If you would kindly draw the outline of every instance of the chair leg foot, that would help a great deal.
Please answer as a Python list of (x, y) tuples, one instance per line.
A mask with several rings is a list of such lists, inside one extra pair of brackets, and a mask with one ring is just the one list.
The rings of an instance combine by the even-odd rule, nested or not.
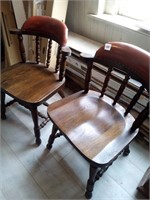
[(36, 144), (39, 146), (41, 144), (40, 133), (39, 127), (38, 127), (34, 128), (34, 129), (36, 140)]
[(6, 115), (5, 114), (1, 114), (1, 119), (4, 120), (6, 119)]
[(47, 143), (46, 147), (49, 151), (52, 147), (52, 145), (48, 144)]
[(39, 146), (41, 143), (41, 139), (39, 138), (36, 139), (36, 144)]
[(128, 156), (130, 152), (129, 145), (127, 145), (124, 150), (123, 152), (123, 156)]
[(40, 132), (38, 124), (38, 112), (36, 107), (30, 109), (31, 111), (33, 121), (34, 125), (34, 131), (36, 140), (36, 144), (39, 145), (41, 144), (40, 133)]
[(85, 195), (86, 199), (91, 199), (92, 197), (92, 192), (86, 192)]

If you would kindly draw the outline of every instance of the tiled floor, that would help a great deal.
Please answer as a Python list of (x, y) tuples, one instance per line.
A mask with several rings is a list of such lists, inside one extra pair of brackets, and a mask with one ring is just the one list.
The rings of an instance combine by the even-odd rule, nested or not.
[[(88, 164), (72, 147), (63, 137), (57, 138), (51, 151), (45, 149), (49, 135), (51, 131), (52, 124), (48, 123), (41, 131), (42, 144), (38, 147), (36, 147), (33, 131), (33, 126), (30, 114), (31, 113), (17, 104), (14, 104), (7, 109), (7, 120), (1, 121), (1, 127), (0, 172), (0, 200), (21, 200), (38, 199), (36, 200), (45, 199), (85, 199), (84, 195), (86, 183), (88, 176)], [(130, 146), (131, 152), (127, 157), (120, 156), (107, 171), (97, 183), (96, 181), (92, 199), (95, 200), (123, 200), (144, 199), (144, 198), (136, 189), (136, 188), (149, 164), (149, 152), (148, 145), (142, 143), (138, 140), (134, 140)], [(54, 101), (60, 98), (59, 95), (55, 95), (51, 101)], [(46, 107), (39, 108), (46, 113)]]

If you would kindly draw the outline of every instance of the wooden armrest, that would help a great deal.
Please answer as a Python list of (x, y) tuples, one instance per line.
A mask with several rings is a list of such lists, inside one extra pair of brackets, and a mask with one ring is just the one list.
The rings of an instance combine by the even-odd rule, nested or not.
[(81, 53), (80, 55), (81, 59), (88, 63), (90, 61), (91, 63), (92, 59), (93, 61), (94, 55), (86, 53)]
[(22, 33), (21, 29), (11, 29), (8, 31), (12, 34), (17, 34), (18, 35)]
[(65, 55), (66, 56), (71, 56), (71, 50), (68, 46), (64, 46), (63, 48), (62, 46), (62, 51)]

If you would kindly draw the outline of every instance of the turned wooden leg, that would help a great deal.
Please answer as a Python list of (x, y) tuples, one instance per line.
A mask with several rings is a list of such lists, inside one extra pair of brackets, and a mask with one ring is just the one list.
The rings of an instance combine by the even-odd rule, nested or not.
[(34, 125), (34, 131), (36, 139), (36, 144), (39, 145), (41, 144), (40, 134), (40, 130), (38, 124), (38, 114), (37, 107), (29, 109), (31, 110), (32, 117)]
[(127, 145), (124, 150), (123, 152), (123, 156), (127, 156), (130, 152), (129, 145)]
[(6, 118), (6, 113), (5, 115), (6, 110), (5, 103), (5, 93), (1, 91), (1, 119), (5, 120)]
[(85, 196), (88, 200), (89, 199), (92, 197), (92, 192), (94, 187), (95, 179), (97, 172), (97, 167), (95, 167), (91, 165), (90, 166), (89, 179), (88, 178), (87, 184)]
[(52, 130), (52, 132), (49, 138), (47, 146), (46, 146), (48, 150), (49, 148), (49, 151), (52, 147), (52, 145), (55, 139), (55, 135), (56, 135), (58, 129), (57, 129), (56, 125), (53, 125)]

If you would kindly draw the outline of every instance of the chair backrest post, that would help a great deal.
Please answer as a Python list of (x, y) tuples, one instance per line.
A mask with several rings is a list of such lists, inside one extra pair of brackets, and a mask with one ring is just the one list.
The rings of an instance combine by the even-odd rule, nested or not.
[(149, 114), (149, 103), (148, 103), (144, 110), (140, 113), (139, 114), (132, 125), (131, 130), (131, 132), (135, 130), (140, 127), (142, 123), (146, 120)]
[(66, 56), (63, 52), (62, 54), (61, 63), (60, 62), (59, 76), (59, 81), (63, 81), (62, 80), (64, 76), (65, 70), (66, 60)]
[(40, 49), (41, 51), (40, 43), (40, 37), (38, 36), (36, 36), (36, 42), (35, 40), (36, 44), (36, 50), (35, 48), (36, 52), (36, 61), (38, 65), (40, 62)]
[[(55, 69), (56, 74), (57, 73), (59, 69), (60, 65), (61, 53), (61, 48), (63, 48), (59, 45), (58, 47), (57, 54), (56, 64)], [(59, 72), (62, 73), (64, 72)], [(63, 60), (63, 62), (64, 62), (64, 61)], [(61, 79), (61, 78), (60, 77), (60, 79)]]
[(91, 79), (92, 73), (93, 62), (92, 59), (88, 58), (90, 59), (85, 59), (87, 64), (87, 71), (85, 79), (84, 92), (87, 93), (88, 93), (91, 83)]
[(84, 88), (84, 92), (87, 93), (88, 93), (89, 89), (90, 89), (91, 81), (92, 74), (93, 62), (93, 58), (94, 56), (90, 54), (85, 53), (81, 53), (80, 56), (86, 64), (87, 65), (86, 76), (85, 74)]
[(26, 55), (24, 46), (23, 42), (23, 38), (22, 34), (20, 34), (18, 35), (19, 43), (19, 47), (22, 61), (24, 64), (26, 61)]
[[(70, 48), (66, 47), (68, 46), (64, 47), (59, 46), (58, 49), (58, 53), (59, 55), (57, 55), (57, 60), (59, 60), (58, 63), (58, 66), (55, 67), (58, 67), (59, 65), (59, 80), (60, 82), (63, 78), (65, 74), (65, 70), (66, 62), (67, 57), (71, 55), (71, 51)], [(60, 61), (60, 57), (61, 55), (61, 61)], [(60, 62), (60, 65), (59, 63)]]
[(131, 110), (138, 100), (142, 94), (144, 90), (144, 86), (142, 85), (137, 92), (131, 101), (124, 114), (125, 117)]

